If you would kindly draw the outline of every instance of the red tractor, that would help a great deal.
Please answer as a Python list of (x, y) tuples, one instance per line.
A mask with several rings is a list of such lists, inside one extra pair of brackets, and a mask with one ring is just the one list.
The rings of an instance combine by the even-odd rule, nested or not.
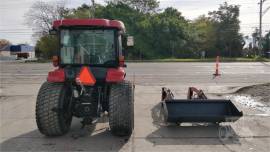
[[(58, 35), (59, 41), (59, 50), (56, 56), (53, 57), (53, 64), (57, 69), (48, 73), (47, 81), (43, 83), (38, 93), (36, 107), (36, 120), (39, 131), (46, 136), (58, 136), (63, 135), (69, 131), (73, 116), (81, 118), (83, 125), (94, 123), (104, 114), (108, 114), (110, 130), (114, 135), (121, 136), (130, 136), (134, 127), (134, 86), (131, 82), (124, 80), (126, 75), (124, 68), (125, 67), (122, 42), (133, 37), (126, 37), (124, 24), (120, 21), (103, 19), (65, 19), (54, 21), (53, 28), (49, 33)], [(133, 42), (128, 43), (133, 45)]]

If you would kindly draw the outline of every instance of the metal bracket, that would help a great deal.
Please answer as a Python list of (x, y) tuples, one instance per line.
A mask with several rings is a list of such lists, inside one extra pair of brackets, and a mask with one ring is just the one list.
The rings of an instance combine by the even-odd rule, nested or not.
[(207, 99), (207, 97), (201, 89), (198, 89), (194, 87), (189, 87), (187, 97), (187, 99)]

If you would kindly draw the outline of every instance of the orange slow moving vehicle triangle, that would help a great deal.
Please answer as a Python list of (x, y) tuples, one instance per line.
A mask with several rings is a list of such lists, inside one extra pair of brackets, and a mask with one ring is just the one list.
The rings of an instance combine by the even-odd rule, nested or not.
[(82, 67), (80, 72), (76, 79), (76, 81), (84, 85), (87, 85), (92, 86), (96, 83), (96, 79), (95, 78), (91, 72), (88, 67), (84, 66), (85, 67)]

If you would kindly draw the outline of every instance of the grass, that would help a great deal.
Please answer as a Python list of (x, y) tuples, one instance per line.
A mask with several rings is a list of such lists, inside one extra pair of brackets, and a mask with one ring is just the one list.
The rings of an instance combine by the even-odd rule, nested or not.
[[(194, 59), (190, 58), (186, 59), (170, 58), (165, 58), (167, 59), (160, 59), (144, 60), (127, 60), (127, 62), (214, 62), (217, 60), (214, 58), (198, 59)], [(270, 59), (257, 57), (255, 58), (222, 58), (221, 57), (220, 62), (270, 62)]]

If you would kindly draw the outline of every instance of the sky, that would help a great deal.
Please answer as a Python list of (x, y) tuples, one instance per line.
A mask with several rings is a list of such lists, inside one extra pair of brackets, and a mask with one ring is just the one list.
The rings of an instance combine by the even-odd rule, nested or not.
[[(182, 13), (184, 17), (191, 20), (196, 18), (201, 15), (206, 14), (210, 11), (217, 10), (220, 4), (226, 1), (230, 4), (235, 4), (240, 5), (240, 10), (241, 32), (245, 35), (250, 35), (259, 24), (259, 6), (258, 4), (259, 0), (160, 0), (160, 8), (164, 9), (167, 7), (173, 7), (178, 9)], [(25, 23), (24, 14), (28, 11), (31, 6), (36, 0), (0, 0), (0, 39), (5, 39), (9, 40), (12, 44), (26, 43), (34, 45), (35, 43), (32, 37), (32, 33), (31, 27), (28, 27)], [(270, 30), (270, 9), (263, 17), (263, 21), (262, 28), (263, 34)], [(66, 7), (71, 8), (75, 8), (79, 6), (84, 3), (90, 3), (90, 0), (66, 0)], [(270, 6), (270, 0), (265, 0), (263, 10)], [(104, 4), (104, 0), (96, 0), (97, 3)], [(41, 0), (44, 1), (52, 1), (50, 0)]]

